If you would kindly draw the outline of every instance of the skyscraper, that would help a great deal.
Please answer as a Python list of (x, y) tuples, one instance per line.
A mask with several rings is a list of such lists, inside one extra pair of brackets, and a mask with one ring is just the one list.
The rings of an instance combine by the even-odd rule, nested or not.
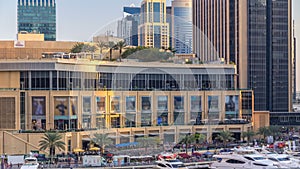
[(137, 7), (132, 6), (128, 7), (124, 7), (123, 9), (124, 15), (123, 19), (118, 21), (117, 35), (119, 38), (123, 38), (127, 45), (134, 46), (138, 46), (138, 28), (140, 17), (140, 7)]
[(249, 34), (248, 41), (248, 87), (254, 89), (255, 101), (255, 110), (269, 110), (273, 112), (286, 111), (291, 110), (292, 80), (292, 37), (291, 8), (291, 0), (252, 0), (248, 2), (248, 30)]
[(165, 49), (169, 47), (169, 25), (166, 21), (166, 0), (143, 0), (141, 4), (141, 18), (139, 28), (139, 45), (142, 46), (158, 48), (165, 48)]
[(176, 0), (172, 1), (172, 35), (171, 33), (172, 39), (172, 46), (176, 51), (176, 53), (185, 54), (192, 53), (192, 38), (193, 34), (192, 21), (192, 0)]
[(25, 31), (29, 32), (30, 33), (39, 33), (44, 34), (45, 40), (48, 41), (55, 41), (56, 39), (56, 4), (55, 0), (18, 0), (17, 18), (18, 26), (18, 32)]
[(291, 0), (218, 0), (204, 0), (206, 1), (193, 0), (193, 23), (195, 27), (193, 31), (194, 37), (193, 43), (194, 45), (194, 51), (202, 61), (211, 61), (220, 58), (225, 58), (226, 62), (231, 62), (237, 65), (238, 88), (249, 88), (254, 90), (255, 102), (255, 110), (260, 111), (282, 112), (291, 110), (292, 97), (292, 37), (291, 10)]
[(199, 58), (204, 62), (209, 61), (214, 61), (224, 58), (227, 62), (229, 59), (229, 8), (228, 3), (229, 5), (229, 0), (216, 0), (218, 1), (212, 0), (193, 0), (193, 25), (194, 23), (193, 34), (194, 39), (193, 42), (193, 51), (197, 56)]
[(118, 21), (117, 30), (117, 37), (124, 39), (127, 45), (134, 46), (138, 46), (138, 22), (136, 21), (134, 16), (130, 15), (127, 16), (121, 20)]

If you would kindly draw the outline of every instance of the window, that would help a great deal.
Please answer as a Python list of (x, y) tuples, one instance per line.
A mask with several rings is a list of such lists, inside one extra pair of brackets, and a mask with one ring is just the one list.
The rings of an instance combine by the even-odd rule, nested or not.
[(184, 97), (182, 96), (174, 96), (174, 111), (184, 111)]
[(227, 163), (236, 164), (242, 164), (246, 163), (243, 161), (231, 159), (230, 159), (226, 161)]
[(106, 97), (96, 97), (96, 109), (97, 113), (101, 113), (105, 112), (105, 101)]
[(157, 99), (158, 100), (157, 105), (157, 110), (163, 110), (164, 112), (164, 110), (168, 111), (168, 96), (158, 96)]
[(142, 112), (147, 112), (151, 111), (151, 97), (147, 96), (142, 96), (141, 99), (141, 105), (142, 109), (141, 107)]
[(243, 157), (251, 161), (254, 161), (252, 158), (248, 157)]
[(136, 112), (136, 97), (134, 96), (126, 96), (126, 111), (129, 112)]
[(111, 99), (111, 111), (114, 112), (120, 112), (120, 97), (118, 96), (112, 96)]
[(266, 164), (254, 163), (252, 163), (256, 166), (269, 166)]

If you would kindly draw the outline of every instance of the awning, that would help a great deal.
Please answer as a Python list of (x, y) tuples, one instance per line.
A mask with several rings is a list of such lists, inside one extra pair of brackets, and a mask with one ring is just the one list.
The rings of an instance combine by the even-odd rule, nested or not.
[(99, 151), (101, 149), (98, 147), (92, 147), (88, 149), (91, 151)]
[(191, 134), (191, 132), (189, 131), (181, 131), (178, 133), (183, 134)]
[(163, 134), (172, 135), (176, 134), (174, 133), (176, 132), (163, 132)]
[(152, 137), (156, 137), (160, 135), (159, 133), (151, 133), (147, 136)]
[(84, 152), (84, 150), (80, 148), (76, 148), (72, 150), (76, 153), (79, 152)]
[(118, 136), (108, 135), (107, 137), (112, 139), (116, 139), (117, 137)]
[(127, 143), (123, 143), (114, 145), (117, 147), (121, 147), (134, 146), (138, 144), (137, 142), (131, 142)]
[(125, 134), (120, 134), (120, 137), (131, 137), (131, 135)]
[(91, 141), (91, 138), (82, 138), (82, 141)]
[(144, 137), (146, 135), (144, 134), (136, 134), (133, 136), (138, 137)]

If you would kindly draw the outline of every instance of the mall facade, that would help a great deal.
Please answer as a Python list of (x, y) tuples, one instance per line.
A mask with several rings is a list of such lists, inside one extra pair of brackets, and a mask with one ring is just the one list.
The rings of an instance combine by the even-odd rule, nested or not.
[[(160, 137), (162, 143), (172, 143), (178, 141), (180, 134), (201, 133), (207, 136), (209, 142), (222, 130), (228, 130), (232, 132), (237, 140), (241, 140), (241, 133), (252, 128), (253, 101), (253, 90), (236, 89), (236, 73), (234, 65), (216, 64), (209, 65), (199, 64), (190, 64), (127, 62), (105, 62), (80, 59), (19, 59), (17, 60), (0, 60), (0, 131), (0, 139), (6, 140), (0, 143), (0, 153), (8, 153), (13, 152), (26, 153), (33, 149), (37, 149), (39, 139), (46, 130), (57, 130), (63, 133), (66, 144), (66, 151), (71, 151), (75, 148), (85, 148), (86, 144), (94, 133), (108, 133), (114, 144), (133, 142), (139, 137)], [(10, 145), (9, 141), (16, 141), (15, 145)]]

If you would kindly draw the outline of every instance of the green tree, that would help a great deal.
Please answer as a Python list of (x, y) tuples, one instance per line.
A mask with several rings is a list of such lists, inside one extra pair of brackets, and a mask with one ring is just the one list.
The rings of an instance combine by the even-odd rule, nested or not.
[(122, 53), (122, 58), (128, 58), (126, 57), (130, 56), (135, 53), (142, 50), (149, 49), (148, 47), (141, 46), (137, 46), (139, 47), (129, 48), (125, 51)]
[(242, 135), (243, 141), (246, 137), (247, 138), (247, 142), (249, 146), (249, 143), (252, 139), (255, 134), (255, 132), (251, 130), (249, 130), (247, 131), (242, 133)]
[(108, 134), (104, 134), (96, 133), (92, 136), (94, 137), (90, 140), (94, 143), (100, 146), (101, 146), (102, 154), (104, 153), (105, 147), (105, 146), (110, 145), (113, 143), (111, 139), (108, 136)]
[(196, 138), (195, 135), (191, 135), (187, 134), (188, 135), (184, 135), (180, 137), (180, 141), (181, 145), (183, 143), (185, 144), (185, 148), (187, 154), (188, 152), (188, 148), (191, 144), (196, 142)]
[(152, 62), (163, 61), (167, 60), (172, 57), (173, 57), (173, 54), (169, 52), (165, 52), (160, 50), (161, 49), (153, 48), (137, 47), (137, 49), (126, 49), (128, 50), (124, 52), (122, 56), (123, 58), (132, 59), (137, 59), (142, 62)]
[(94, 53), (97, 49), (97, 47), (93, 45), (82, 43), (76, 43), (72, 48), (70, 52), (73, 53), (83, 53), (81, 52), (86, 53)]
[(100, 54), (104, 53), (103, 52), (103, 49), (107, 48), (108, 44), (102, 41), (98, 41), (96, 45), (97, 45), (97, 46), (100, 50)]
[(82, 52), (82, 51), (84, 44), (85, 43), (79, 43), (79, 42), (75, 44), (70, 51), (72, 53), (78, 53)]
[(146, 137), (141, 137), (137, 138), (137, 141), (141, 147), (145, 148), (145, 152), (148, 153), (148, 147), (153, 147), (157, 145), (158, 143), (159, 145), (159, 138), (157, 137), (152, 137), (144, 136)]
[(195, 141), (198, 143), (202, 143), (206, 141), (206, 136), (202, 134), (198, 133), (197, 133), (193, 136), (195, 137)]
[(234, 135), (229, 131), (221, 131), (216, 138), (217, 139), (221, 141), (222, 141), (222, 142), (225, 146), (226, 148), (227, 146), (227, 144), (235, 139), (232, 137)]
[(268, 135), (269, 136), (271, 133), (270, 134), (270, 129), (267, 127), (260, 127), (258, 130), (257, 134), (261, 135), (262, 136), (263, 136), (264, 141)]
[(58, 151), (65, 150), (65, 142), (62, 141), (62, 136), (58, 133), (45, 133), (45, 134), (39, 142), (40, 151), (41, 150), (43, 150), (44, 151), (49, 149), (49, 154), (51, 158), (51, 163), (53, 160), (53, 158), (55, 154), (55, 149), (56, 149), (60, 150)]
[(121, 62), (122, 50), (127, 46), (125, 41), (119, 41), (116, 45), (116, 49), (120, 50), (119, 51), (119, 58)]
[(270, 133), (268, 133), (274, 137), (274, 139), (275, 139), (282, 136), (281, 127), (279, 126), (270, 126), (269, 127), (268, 126), (269, 130)]
[(178, 51), (174, 48), (170, 47), (167, 49), (171, 52), (172, 52), (173, 55), (176, 55), (174, 54)]
[(116, 43), (112, 41), (109, 41), (107, 46), (109, 50), (109, 60), (112, 61), (112, 54), (113, 50), (117, 49), (116, 48)]

